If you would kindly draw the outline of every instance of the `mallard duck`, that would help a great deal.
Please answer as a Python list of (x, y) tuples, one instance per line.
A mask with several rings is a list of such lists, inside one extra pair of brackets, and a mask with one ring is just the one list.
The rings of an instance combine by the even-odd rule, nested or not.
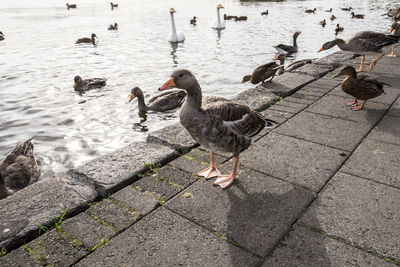
[(326, 25), (326, 21), (324, 18), (323, 20), (318, 23), (323, 27), (327, 26)]
[(110, 1), (111, 9), (117, 8), (118, 6), (118, 4), (114, 4), (111, 2)]
[(236, 16), (235, 19), (235, 21), (243, 21), (247, 20), (247, 16)]
[[(350, 66), (346, 66), (336, 75), (332, 77), (334, 78), (343, 75), (347, 76), (343, 81), (341, 85), (342, 89), (345, 93), (349, 94), (355, 98), (353, 102), (347, 103), (346, 104), (351, 106), (356, 105), (352, 108), (355, 110), (361, 110), (364, 106), (367, 100), (374, 98), (382, 94), (384, 94), (383, 85), (388, 85), (386, 84), (366, 75), (358, 75), (354, 67)], [(364, 100), (361, 106), (357, 106), (357, 100)]]
[(370, 67), (370, 71), (373, 70), (378, 60), (382, 58), (386, 53), (381, 51), (385, 46), (397, 43), (400, 37), (392, 35), (386, 35), (382, 33), (375, 32), (369, 31), (364, 31), (355, 34), (345, 42), (343, 39), (337, 39), (324, 43), (318, 52), (329, 49), (337, 45), (341, 50), (346, 51), (350, 51), (356, 54), (362, 55), (361, 64), (357, 71), (358, 73), (364, 69), (365, 54), (370, 53), (374, 54), (381, 53), (379, 56), (372, 61)]
[(341, 8), (341, 10), (346, 11), (350, 11), (352, 8), (353, 7), (349, 7), (347, 8)]
[(112, 23), (110, 26), (109, 24), (108, 30), (118, 30), (118, 24), (116, 23), (115, 22), (113, 26)]
[(31, 138), (30, 139), (20, 144), (17, 144), (15, 148), (0, 162), (0, 199), (6, 197), (19, 190), (25, 187), (31, 183), (37, 181), (40, 175), (40, 168), (37, 163), (34, 156), (34, 146)]
[(331, 7), (329, 10), (325, 10), (325, 12), (332, 12), (333, 9)]
[(234, 19), (238, 16), (232, 15), (230, 15), (224, 14), (224, 20), (229, 20)]
[[(235, 103), (228, 100), (211, 101), (202, 107), (202, 92), (199, 83), (193, 74), (190, 71), (183, 69), (173, 71), (170, 79), (161, 86), (159, 90), (164, 90), (172, 88), (178, 88), (186, 90), (187, 94), (187, 98), (180, 110), (180, 122), (192, 137), (196, 141), (210, 151), (210, 167), (197, 174), (206, 178), (217, 177), (214, 183), (222, 188), (226, 188), (233, 182), (236, 175), (239, 158), (239, 153), (243, 151), (249, 147), (251, 143), (251, 137), (255, 135), (265, 128), (266, 122), (261, 114), (251, 109), (247, 106)], [(216, 166), (214, 159), (214, 151), (219, 151), (233, 153), (233, 166), (232, 173), (228, 175), (221, 175)]]
[(156, 95), (149, 100), (147, 106), (144, 101), (144, 96), (142, 90), (138, 87), (134, 87), (131, 91), (131, 95), (129, 101), (130, 102), (136, 97), (138, 98), (138, 102), (139, 112), (146, 112), (149, 110), (155, 111), (162, 112), (174, 109), (180, 107), (184, 101), (186, 97), (186, 91), (178, 89), (173, 90), (169, 90)]
[(184, 33), (176, 30), (174, 17), (174, 13), (176, 13), (175, 9), (171, 7), (169, 13), (170, 11), (171, 27), (171, 32), (168, 38), (168, 41), (172, 43), (174, 43), (183, 42), (185, 39)]
[(190, 24), (195, 25), (196, 25), (197, 21), (197, 17), (195, 16), (190, 20)]
[(315, 8), (313, 9), (307, 9), (306, 8), (305, 13), (315, 13), (317, 9)]
[(76, 41), (76, 44), (85, 43), (93, 43), (91, 44), (96, 45), (95, 38), (98, 38), (96, 34), (94, 33), (92, 33), (91, 36), (91, 38), (85, 37), (86, 38), (81, 38)]
[(261, 15), (268, 15), (269, 13), (268, 8), (266, 11), (262, 12), (261, 11)]
[[(396, 36), (400, 36), (400, 24), (396, 22), (394, 22), (391, 26), (389, 33)], [(390, 55), (387, 56), (391, 57), (396, 57), (396, 55), (394, 53), (394, 44), (392, 47), (392, 51)]]
[(0, 31), (0, 41), (4, 40), (5, 38), (4, 34)]
[(79, 91), (80, 92), (98, 88), (100, 88), (106, 85), (106, 79), (102, 78), (93, 78), (82, 80), (83, 79), (79, 76), (75, 76), (74, 79), (74, 85), (73, 87), (75, 91)]
[(222, 20), (221, 22), (220, 15), (220, 9), (223, 8), (225, 8), (220, 4), (218, 4), (216, 9), (217, 11), (217, 17), (216, 21), (214, 21), (212, 28), (214, 29), (218, 29), (220, 30), (225, 29), (225, 24)]
[(335, 15), (331, 15), (330, 20), (332, 21), (336, 19), (336, 16)]
[(337, 23), (335, 30), (335, 35), (339, 34), (338, 33), (343, 31), (345, 29), (342, 27), (338, 24)]
[(361, 14), (356, 14), (353, 12), (351, 12), (351, 18), (361, 19), (365, 19), (364, 18), (365, 15)]
[(77, 5), (75, 4), (68, 4), (67, 2), (66, 7), (67, 5), (67, 9), (76, 8), (77, 8)]
[(271, 78), (270, 82), (274, 77), (279, 68), (279, 65), (275, 62), (273, 61), (259, 66), (255, 69), (254, 70), (251, 75), (247, 75), (243, 77), (242, 82), (243, 83), (249, 81), (253, 84), (257, 84), (261, 82), (265, 82), (266, 79)]
[(298, 36), (302, 33), (300, 32), (295, 32), (293, 36), (293, 45), (290, 45), (280, 44), (276, 46), (274, 46), (276, 50), (280, 53), (284, 53), (289, 54), (295, 53), (298, 51), (297, 40)]
[(280, 66), (278, 72), (279, 75), (285, 72), (291, 72), (298, 68), (299, 68), (307, 64), (308, 64), (312, 63), (314, 59), (304, 59), (296, 61), (295, 61), (291, 63), (285, 67), (284, 66), (286, 55), (284, 54), (279, 54), (273, 59), (275, 60), (279, 60), (280, 62)]

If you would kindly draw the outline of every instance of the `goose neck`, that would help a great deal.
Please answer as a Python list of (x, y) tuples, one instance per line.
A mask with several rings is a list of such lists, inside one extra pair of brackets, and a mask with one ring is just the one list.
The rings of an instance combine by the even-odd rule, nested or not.
[(138, 104), (139, 112), (145, 112), (149, 109), (148, 108), (144, 101), (144, 96), (142, 95), (137, 95), (138, 100)]

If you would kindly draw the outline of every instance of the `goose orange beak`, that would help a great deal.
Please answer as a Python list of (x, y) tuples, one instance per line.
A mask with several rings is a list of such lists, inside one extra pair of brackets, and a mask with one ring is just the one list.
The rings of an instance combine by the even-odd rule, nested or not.
[(136, 97), (134, 93), (131, 93), (129, 101), (130, 102)]
[(174, 78), (170, 78), (169, 80), (162, 85), (159, 89), (159, 91), (170, 89), (175, 88), (176, 86), (174, 80)]
[(391, 26), (389, 34), (390, 32), (391, 34), (394, 30), (393, 26), (392, 28)]
[(322, 47), (316, 52), (320, 52), (326, 50)]

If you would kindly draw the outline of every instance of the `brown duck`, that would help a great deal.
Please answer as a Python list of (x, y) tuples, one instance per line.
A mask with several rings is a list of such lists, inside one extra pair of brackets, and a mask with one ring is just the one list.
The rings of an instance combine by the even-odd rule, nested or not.
[(75, 76), (74, 79), (74, 85), (73, 87), (75, 91), (84, 92), (82, 91), (87, 91), (93, 89), (100, 88), (106, 85), (106, 79), (102, 78), (91, 78), (83, 80), (80, 76)]
[(34, 156), (34, 146), (31, 138), (29, 140), (17, 145), (0, 163), (0, 199), (4, 198), (25, 187), (31, 183), (36, 182), (40, 175), (40, 168), (37, 163)]
[(108, 30), (118, 30), (118, 24), (116, 23), (115, 22), (113, 26), (112, 23), (110, 26), (109, 24)]
[[(353, 102), (347, 103), (345, 104), (352, 106), (354, 105), (353, 110), (361, 110), (364, 106), (367, 100), (374, 98), (382, 94), (384, 94), (383, 85), (388, 85), (386, 84), (366, 75), (358, 75), (354, 67), (350, 66), (345, 66), (337, 75), (333, 76), (333, 78), (344, 75), (348, 76), (343, 80), (341, 85), (342, 89), (345, 93), (349, 94), (355, 98)], [(360, 106), (357, 106), (357, 100), (365, 100)]]
[(173, 90), (169, 90), (156, 95), (149, 100), (147, 106), (144, 101), (144, 96), (142, 90), (138, 87), (134, 87), (131, 91), (131, 95), (129, 101), (130, 102), (137, 97), (138, 99), (138, 104), (139, 112), (146, 112), (149, 110), (155, 111), (162, 112), (174, 109), (180, 107), (184, 101), (186, 97), (186, 91), (178, 89)]
[(77, 5), (75, 4), (68, 4), (67, 2), (66, 7), (67, 5), (67, 9), (73, 9), (77, 8)]
[(375, 54), (380, 53), (380, 55), (372, 61), (370, 67), (370, 71), (373, 70), (378, 60), (382, 58), (386, 54), (382, 50), (385, 46), (397, 43), (400, 38), (400, 36), (388, 35), (381, 33), (369, 31), (363, 31), (358, 33), (357, 33), (347, 40), (345, 41), (342, 39), (337, 39), (324, 43), (318, 52), (329, 49), (337, 45), (341, 50), (346, 51), (350, 51), (356, 54), (361, 54), (362, 56), (360, 67), (355, 71), (359, 72), (364, 69), (365, 54)]
[[(250, 146), (252, 137), (265, 128), (266, 122), (261, 114), (252, 110), (247, 106), (234, 103), (228, 100), (219, 98), (215, 101), (211, 101), (202, 107), (202, 92), (198, 81), (190, 71), (184, 69), (180, 69), (173, 72), (170, 79), (161, 86), (159, 90), (166, 90), (174, 87), (186, 90), (187, 94), (187, 98), (180, 110), (180, 120), (182, 124), (192, 137), (195, 140), (210, 151), (210, 167), (197, 174), (206, 178), (217, 177), (214, 183), (218, 185), (222, 188), (226, 188), (233, 182), (237, 172), (239, 154)], [(216, 166), (214, 159), (214, 151), (228, 152), (233, 153), (233, 169), (231, 174), (227, 175), (221, 175)]]
[(95, 40), (95, 38), (98, 38), (95, 33), (92, 33), (91, 36), (91, 38), (86, 37), (78, 39), (76, 42), (76, 44), (85, 43), (93, 43), (91, 44), (96, 45)]
[(313, 9), (307, 9), (303, 12), (308, 13), (315, 13), (317, 9), (315, 8)]
[(259, 66), (253, 71), (251, 75), (245, 75), (242, 80), (242, 83), (249, 81), (253, 84), (257, 84), (261, 82), (265, 82), (266, 79), (271, 78), (270, 81), (273, 79), (277, 72), (279, 68), (279, 65), (275, 62), (270, 62)]
[(351, 18), (361, 19), (365, 19), (364, 18), (365, 15), (361, 14), (356, 14), (353, 12), (351, 12)]

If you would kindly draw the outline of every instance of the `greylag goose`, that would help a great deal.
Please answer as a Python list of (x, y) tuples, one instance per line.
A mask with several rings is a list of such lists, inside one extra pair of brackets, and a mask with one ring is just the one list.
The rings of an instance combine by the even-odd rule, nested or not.
[(112, 23), (110, 26), (109, 24), (108, 30), (118, 30), (118, 24), (116, 23), (115, 22), (113, 26)]
[(0, 41), (4, 40), (5, 38), (4, 34), (0, 31)]
[[(249, 147), (251, 143), (251, 137), (255, 135), (265, 128), (266, 122), (261, 114), (252, 110), (247, 106), (234, 103), (228, 100), (211, 101), (202, 107), (202, 92), (199, 83), (193, 74), (189, 70), (181, 69), (173, 72), (170, 79), (161, 86), (159, 90), (164, 90), (172, 88), (178, 88), (186, 90), (187, 94), (187, 98), (180, 110), (180, 119), (181, 123), (193, 138), (195, 140), (210, 151), (210, 167), (197, 174), (206, 178), (217, 177), (214, 183), (218, 185), (222, 188), (226, 188), (233, 182), (236, 175), (239, 158), (239, 153), (243, 151)], [(233, 166), (232, 173), (228, 175), (221, 175), (216, 166), (214, 159), (214, 151), (220, 151), (233, 153)]]
[[(396, 36), (400, 36), (400, 24), (396, 22), (394, 22), (391, 26), (390, 31), (389, 33)], [(392, 51), (390, 55), (387, 56), (391, 57), (396, 57), (396, 55), (394, 53), (394, 45), (392, 45)]]
[(384, 46), (393, 44), (398, 42), (399, 36), (390, 35), (386, 35), (381, 33), (369, 31), (364, 31), (355, 34), (345, 42), (343, 39), (337, 39), (324, 43), (318, 52), (329, 49), (337, 45), (341, 50), (346, 51), (350, 51), (356, 54), (362, 54), (361, 64), (357, 71), (358, 73), (364, 69), (365, 54), (370, 53), (376, 54), (377, 53), (382, 53), (372, 61), (370, 67), (370, 71), (373, 70), (378, 60), (382, 58), (386, 54), (382, 50)]
[[(367, 100), (374, 98), (382, 94), (384, 94), (383, 85), (388, 85), (386, 84), (366, 75), (357, 75), (355, 68), (351, 66), (347, 66), (341, 70), (337, 75), (333, 76), (333, 78), (343, 75), (347, 76), (343, 81), (341, 85), (342, 89), (345, 93), (349, 94), (355, 98), (353, 102), (345, 104), (352, 106), (355, 105), (352, 110), (361, 110), (364, 106)], [(357, 100), (364, 100), (361, 106), (357, 106)]]
[(85, 43), (93, 43), (91, 44), (96, 45), (95, 40), (95, 38), (98, 38), (96, 34), (94, 33), (92, 33), (91, 36), (91, 38), (86, 37), (78, 39), (76, 42), (76, 44)]
[(195, 16), (190, 20), (190, 24), (195, 25), (196, 25), (197, 21), (197, 17)]
[(77, 5), (75, 4), (68, 4), (67, 2), (66, 7), (67, 5), (67, 9), (76, 8), (77, 8)]
[(317, 9), (315, 8), (313, 9), (307, 9), (306, 8), (305, 13), (315, 13)]
[(268, 15), (269, 13), (268, 8), (266, 11), (262, 12), (261, 11), (261, 15)]
[(114, 4), (111, 2), (110, 1), (111, 9), (117, 8), (118, 6), (118, 4)]
[(102, 78), (91, 78), (83, 80), (82, 79), (80, 76), (75, 76), (74, 79), (74, 85), (73, 87), (75, 91), (79, 91), (80, 92), (98, 88), (100, 88), (106, 85), (106, 79)]
[(285, 72), (291, 72), (298, 68), (299, 68), (307, 64), (308, 64), (312, 63), (314, 59), (304, 59), (296, 61), (295, 61), (291, 63), (285, 67), (284, 66), (286, 55), (284, 54), (278, 54), (275, 58), (274, 60), (279, 60), (280, 62), (280, 66), (278, 71), (278, 75), (279, 75)]
[(247, 75), (243, 77), (242, 82), (243, 83), (249, 81), (253, 84), (257, 84), (261, 82), (265, 82), (266, 79), (271, 78), (270, 81), (274, 78), (275, 75), (278, 70), (279, 66), (276, 62), (273, 61), (259, 66), (255, 69), (254, 70), (251, 75)]
[(37, 181), (40, 175), (40, 168), (37, 163), (34, 157), (34, 146), (31, 138), (29, 140), (17, 145), (0, 163), (0, 199), (4, 198), (21, 189), (25, 187), (31, 183)]
[(365, 19), (364, 18), (365, 15), (361, 14), (356, 14), (353, 12), (351, 12), (351, 18), (361, 19)]
[(289, 55), (290, 54), (295, 53), (298, 51), (297, 40), (298, 36), (302, 33), (300, 32), (295, 32), (293, 36), (293, 45), (290, 45), (280, 44), (276, 46), (274, 46), (276, 50), (280, 53), (285, 53)]
[(144, 96), (142, 90), (138, 87), (134, 87), (131, 91), (131, 95), (129, 101), (130, 102), (136, 97), (138, 98), (138, 102), (139, 112), (146, 112), (149, 110), (155, 111), (162, 112), (174, 109), (180, 107), (184, 101), (186, 97), (186, 91), (178, 89), (173, 90), (169, 90), (156, 95), (149, 100), (147, 106), (144, 101)]

